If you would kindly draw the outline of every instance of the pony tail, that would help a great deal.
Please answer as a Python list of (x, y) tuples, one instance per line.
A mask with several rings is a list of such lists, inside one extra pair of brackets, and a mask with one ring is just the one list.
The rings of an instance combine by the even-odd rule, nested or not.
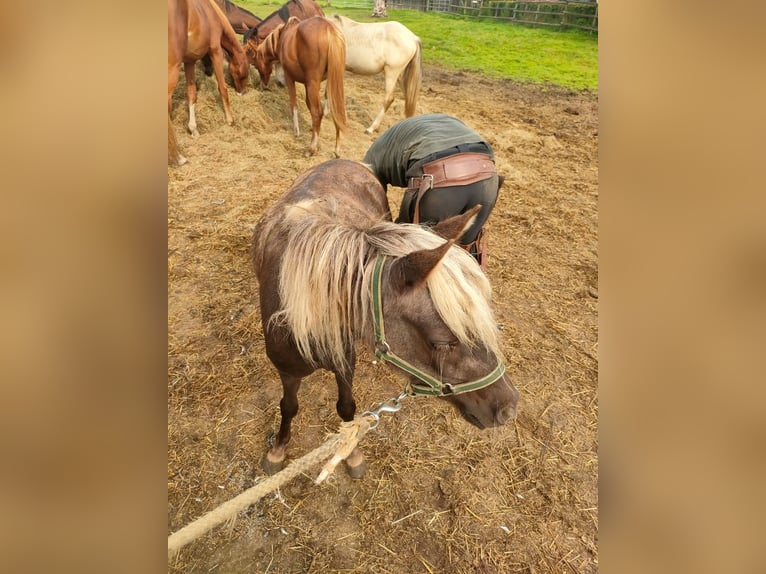
[(416, 111), (416, 107), (422, 83), (422, 68), (421, 64), (422, 56), (421, 52), (422, 44), (418, 38), (416, 53), (410, 61), (405, 69), (401, 79), (402, 87), (405, 97), (405, 116), (410, 117), (414, 115)]
[(345, 101), (344, 82), (346, 55), (346, 43), (343, 34), (334, 24), (330, 23), (328, 30), (328, 59), (327, 86), (326, 90), (328, 103), (336, 128), (341, 132), (346, 130), (346, 118)]

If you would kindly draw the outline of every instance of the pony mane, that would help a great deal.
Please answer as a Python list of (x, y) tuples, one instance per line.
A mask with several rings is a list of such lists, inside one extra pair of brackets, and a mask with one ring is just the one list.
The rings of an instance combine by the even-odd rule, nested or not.
[[(301, 356), (313, 365), (330, 364), (339, 372), (348, 372), (347, 357), (355, 342), (372, 332), (372, 274), (375, 261), (379, 254), (400, 257), (419, 249), (431, 249), (444, 243), (444, 239), (417, 225), (393, 223), (389, 221), (345, 222), (337, 212), (337, 201), (331, 198), (305, 200), (287, 207), (284, 217), (275, 225), (281, 227), (286, 239), (283, 245), (284, 264), (280, 268), (279, 290), (283, 310), (274, 314), (269, 320), (289, 327)], [(489, 281), (469, 254), (461, 248), (451, 248), (426, 281), (434, 306), (444, 322), (462, 344), (475, 349), (482, 345), (497, 357), (502, 359), (497, 326), (490, 306), (491, 290)], [(266, 229), (262, 238), (271, 234)]]

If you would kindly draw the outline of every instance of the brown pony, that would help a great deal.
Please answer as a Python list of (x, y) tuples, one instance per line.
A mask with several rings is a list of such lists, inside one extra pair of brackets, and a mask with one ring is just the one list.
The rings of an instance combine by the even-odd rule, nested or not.
[(171, 112), (172, 96), (179, 79), (180, 64), (183, 63), (186, 76), (187, 97), (189, 108), (189, 129), (193, 136), (198, 136), (195, 111), (197, 96), (195, 76), (195, 62), (210, 53), (228, 125), (233, 122), (223, 71), (223, 51), (229, 56), (229, 69), (236, 91), (241, 94), (245, 89), (249, 73), (249, 65), (243, 49), (233, 29), (220, 8), (211, 0), (168, 0), (168, 111)]
[[(288, 191), (266, 210), (255, 228), (252, 253), (255, 273), (259, 283), (260, 312), (267, 356), (276, 368), (282, 383), (281, 422), (276, 439), (263, 461), (264, 471), (274, 473), (283, 466), (292, 421), (298, 410), (297, 394), (302, 379), (320, 367), (334, 373), (338, 390), (337, 413), (345, 422), (353, 419), (356, 409), (352, 391), (357, 341), (366, 344), (381, 361), (401, 369), (406, 378), (408, 393), (441, 396), (458, 407), (465, 419), (480, 428), (502, 425), (515, 417), (519, 393), (511, 383), (503, 365), (497, 326), (490, 305), (491, 285), (474, 258), (454, 244), (474, 218), (479, 208), (441, 222), (432, 231), (417, 225), (392, 223), (385, 190), (366, 165), (338, 158), (316, 165), (297, 178)], [(346, 460), (352, 478), (360, 478), (366, 469), (362, 453), (356, 448)]]
[(275, 60), (281, 62), (288, 91), (295, 135), (300, 136), (295, 85), (296, 81), (305, 84), (306, 102), (312, 117), (312, 140), (307, 156), (314, 155), (317, 150), (323, 110), (320, 94), (320, 84), (326, 78), (326, 98), (336, 129), (335, 156), (340, 157), (340, 132), (346, 129), (344, 82), (346, 50), (345, 40), (340, 29), (323, 17), (316, 16), (305, 20), (291, 17), (287, 23), (276, 28), (256, 50), (255, 64), (264, 87), (268, 82)]

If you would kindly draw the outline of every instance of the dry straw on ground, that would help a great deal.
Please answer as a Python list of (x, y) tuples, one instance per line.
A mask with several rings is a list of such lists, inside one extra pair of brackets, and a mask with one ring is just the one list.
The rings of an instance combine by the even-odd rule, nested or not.
[[(302, 476), (242, 514), (231, 528), (220, 528), (185, 547), (169, 565), (170, 572), (358, 572), (595, 572), (597, 568), (597, 101), (595, 95), (516, 84), (427, 66), (418, 113), (441, 112), (455, 115), (484, 135), (495, 149), (499, 171), (508, 177), (488, 225), (490, 252), (489, 274), (509, 372), (521, 394), (518, 419), (504, 428), (481, 431), (467, 424), (446, 402), (426, 397), (407, 400), (399, 412), (388, 416), (361, 443), (370, 464), (365, 479), (354, 482), (340, 469), (320, 487), (312, 483), (314, 476)], [(173, 124), (188, 165), (168, 171), (168, 534), (250, 487), (262, 473), (259, 465), (267, 436), (278, 426), (279, 378), (264, 354), (256, 287), (248, 257), (252, 228), (264, 209), (305, 169), (331, 157), (334, 134), (331, 120), (323, 123), (318, 157), (304, 158), (310, 137), (308, 113), (298, 91), (303, 135), (293, 138), (285, 89), (251, 89), (241, 98), (231, 95), (235, 124), (226, 127), (214, 80), (201, 76), (197, 116), (201, 136), (193, 140), (186, 132), (183, 80), (174, 97)], [(319, 371), (304, 381), (289, 454), (295, 459), (317, 446), (338, 427), (333, 376)], [(349, 129), (341, 142), (344, 157), (360, 160), (373, 138), (364, 134), (381, 100), (382, 79), (345, 76)], [(355, 383), (357, 405), (363, 410), (401, 392), (402, 380), (362, 351)], [(403, 104), (399, 98), (388, 112), (381, 130), (403, 117)], [(391, 211), (396, 212), (402, 190), (390, 189)]]

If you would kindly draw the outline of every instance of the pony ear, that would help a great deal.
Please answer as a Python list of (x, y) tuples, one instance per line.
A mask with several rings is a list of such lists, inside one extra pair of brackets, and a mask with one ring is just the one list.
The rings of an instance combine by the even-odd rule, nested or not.
[(453, 238), (443, 244), (433, 249), (428, 249), (416, 251), (399, 258), (392, 263), (391, 272), (392, 282), (402, 291), (415, 288), (423, 284), (428, 276), (438, 264), (454, 243)]
[(434, 232), (448, 240), (458, 240), (474, 222), (476, 217), (482, 206), (477, 205), (472, 208), (463, 214), (451, 217), (438, 223), (431, 228)]

